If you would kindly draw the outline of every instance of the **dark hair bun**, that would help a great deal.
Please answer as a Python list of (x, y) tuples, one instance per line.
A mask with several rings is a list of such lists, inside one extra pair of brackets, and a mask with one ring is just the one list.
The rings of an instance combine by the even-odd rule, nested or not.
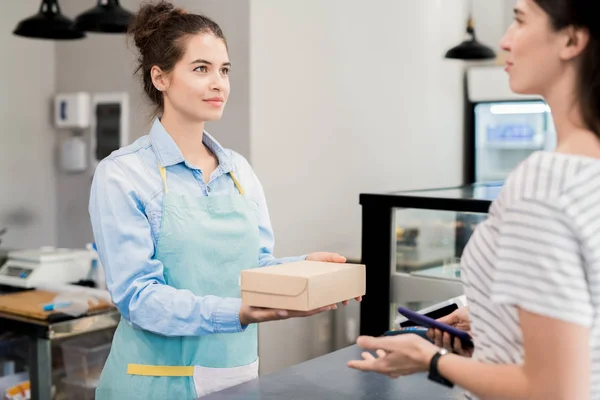
[(143, 53), (153, 37), (160, 31), (165, 22), (167, 22), (173, 13), (181, 13), (181, 11), (176, 9), (173, 4), (166, 1), (161, 1), (157, 3), (146, 3), (142, 4), (138, 12), (133, 19), (128, 27), (129, 33), (132, 37), (137, 48)]

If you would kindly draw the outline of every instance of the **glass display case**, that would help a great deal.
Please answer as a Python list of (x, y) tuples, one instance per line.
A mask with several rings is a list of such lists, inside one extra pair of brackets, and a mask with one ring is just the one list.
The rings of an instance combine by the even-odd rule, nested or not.
[(398, 315), (396, 311), (398, 305), (418, 310), (463, 294), (460, 270), (460, 258), (469, 239), (477, 226), (487, 218), (489, 207), (501, 189), (502, 182), (490, 182), (450, 188), (378, 194), (366, 193), (359, 195), (362, 208), (362, 261), (366, 266), (366, 295), (361, 305), (360, 330), (361, 334), (377, 336), (394, 327)]

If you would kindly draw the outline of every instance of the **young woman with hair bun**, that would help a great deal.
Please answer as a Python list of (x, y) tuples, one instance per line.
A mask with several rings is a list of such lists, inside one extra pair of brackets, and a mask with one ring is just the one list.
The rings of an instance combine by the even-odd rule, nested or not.
[(305, 256), (277, 259), (273, 256), (274, 238), (262, 186), (247, 160), (239, 154), (223, 147), (204, 130), (205, 122), (220, 120), (230, 93), (229, 73), (231, 68), (225, 37), (220, 27), (209, 18), (176, 8), (169, 2), (144, 3), (129, 27), (129, 33), (139, 51), (138, 68), (144, 92), (153, 104), (157, 115), (149, 134), (113, 153), (98, 165), (93, 179), (89, 208), (93, 230), (101, 261), (105, 269), (108, 289), (122, 317), (114, 337), (111, 351), (101, 376), (96, 395), (99, 400), (193, 399), (256, 378), (258, 374), (257, 323), (296, 317), (305, 317), (333, 309), (335, 305), (307, 312), (252, 308), (241, 304), (239, 278), (242, 270), (304, 259), (328, 262), (346, 262), (345, 258), (335, 253), (317, 252)]

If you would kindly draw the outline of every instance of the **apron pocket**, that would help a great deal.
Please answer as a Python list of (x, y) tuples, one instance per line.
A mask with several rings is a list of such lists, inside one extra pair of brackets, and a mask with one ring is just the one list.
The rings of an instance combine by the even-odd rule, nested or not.
[(250, 381), (258, 377), (258, 373), (259, 359), (254, 362), (244, 366), (228, 368), (210, 368), (199, 366), (194, 366), (193, 380), (196, 391), (198, 397), (200, 397), (240, 384)]

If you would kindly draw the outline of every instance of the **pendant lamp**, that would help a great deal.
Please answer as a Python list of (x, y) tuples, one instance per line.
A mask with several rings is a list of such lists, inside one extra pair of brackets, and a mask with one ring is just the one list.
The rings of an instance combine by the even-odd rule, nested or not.
[(476, 37), (474, 25), (474, 21), (472, 15), (473, 4), (471, 0), (470, 3), (469, 17), (467, 22), (466, 33), (466, 37), (463, 42), (447, 51), (444, 57), (448, 59), (471, 60), (483, 60), (492, 59), (496, 57), (495, 51), (479, 42)]
[(134, 14), (121, 7), (118, 0), (98, 0), (96, 6), (84, 12), (75, 18), (75, 27), (82, 31), (102, 33), (126, 33), (128, 25)]
[(73, 22), (62, 14), (57, 0), (42, 0), (38, 13), (20, 22), (12, 33), (18, 36), (33, 38), (48, 39), (67, 40), (80, 39), (85, 37), (84, 33), (76, 29)]

